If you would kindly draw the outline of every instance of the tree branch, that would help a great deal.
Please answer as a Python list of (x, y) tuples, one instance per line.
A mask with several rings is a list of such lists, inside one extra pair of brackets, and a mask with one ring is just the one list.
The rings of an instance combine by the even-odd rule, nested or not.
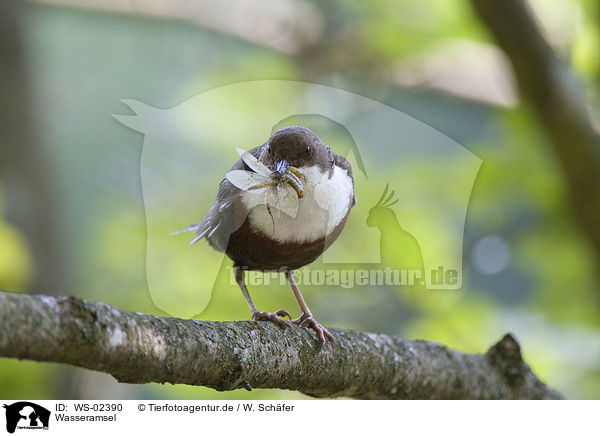
[(571, 204), (577, 220), (595, 252), (597, 262), (600, 266), (600, 233), (597, 228), (600, 221), (600, 136), (593, 128), (582, 91), (573, 74), (542, 35), (531, 14), (523, 0), (471, 0), (474, 9), (510, 60), (512, 64), (521, 94), (531, 106), (549, 140), (555, 154), (562, 168), (570, 195)]
[(119, 310), (106, 304), (85, 301), (75, 297), (60, 297), (0, 292), (0, 356), (13, 358), (65, 363), (112, 374), (118, 381), (130, 383), (160, 382), (207, 386), (219, 390), (270, 388), (297, 390), (310, 395), (321, 397), (341, 396), (370, 399), (556, 399), (561, 395), (547, 387), (537, 378), (522, 359), (519, 344), (508, 334), (485, 354), (479, 355), (462, 354), (437, 343), (422, 341), (411, 341), (379, 334), (330, 329), (337, 341), (336, 348), (326, 345), (320, 353), (315, 352), (315, 337), (307, 329), (296, 327), (285, 332), (269, 322), (213, 322), (170, 318)]

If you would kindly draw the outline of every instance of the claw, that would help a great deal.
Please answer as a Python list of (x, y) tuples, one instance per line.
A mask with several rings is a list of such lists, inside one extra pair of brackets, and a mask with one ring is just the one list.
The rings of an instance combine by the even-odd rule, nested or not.
[(291, 320), (290, 313), (283, 309), (280, 310), (273, 312), (256, 311), (252, 313), (252, 320), (257, 321), (261, 321), (268, 320), (272, 321), (283, 329), (291, 328), (292, 326), (290, 322), (281, 317), (286, 316)]
[(283, 309), (279, 309), (274, 313), (280, 317), (288, 317), (291, 322), (292, 318), (289, 312)]
[(310, 328), (315, 331), (318, 340), (317, 351), (320, 351), (324, 343), (328, 340), (335, 346), (335, 339), (328, 330), (315, 320), (311, 313), (303, 313), (300, 317), (291, 321), (292, 324), (295, 324), (301, 327), (305, 327)]

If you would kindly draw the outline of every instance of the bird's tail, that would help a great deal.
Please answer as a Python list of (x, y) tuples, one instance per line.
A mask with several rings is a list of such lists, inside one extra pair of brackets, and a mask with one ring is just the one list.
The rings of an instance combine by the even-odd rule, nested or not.
[(184, 229), (174, 232), (170, 233), (170, 235), (173, 235), (186, 232), (193, 231), (197, 231), (196, 236), (192, 240), (189, 245), (192, 245), (204, 237), (209, 238), (215, 233), (219, 226), (218, 224), (215, 226), (211, 226), (210, 223), (204, 221), (197, 224), (191, 225)]
[(174, 235), (186, 232), (193, 231), (197, 231), (199, 227), (199, 223), (195, 223), (197, 224), (193, 224), (184, 229), (180, 230), (170, 233), (170, 235)]

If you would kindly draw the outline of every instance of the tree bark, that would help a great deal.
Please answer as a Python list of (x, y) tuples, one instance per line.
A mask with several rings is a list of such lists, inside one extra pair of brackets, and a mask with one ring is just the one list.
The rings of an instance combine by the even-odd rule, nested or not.
[(596, 263), (600, 267), (600, 232), (597, 227), (600, 222), (600, 135), (593, 127), (583, 93), (583, 88), (568, 67), (559, 57), (543, 36), (524, 0), (471, 0), (474, 9), (511, 62), (521, 94), (531, 107), (548, 139), (563, 172), (569, 193), (569, 198), (575, 217), (595, 253)]
[(219, 390), (270, 388), (296, 390), (315, 397), (349, 397), (367, 399), (560, 399), (560, 395), (541, 382), (522, 359), (519, 344), (511, 335), (507, 335), (483, 355), (464, 354), (433, 342), (408, 340), (379, 334), (335, 329), (330, 329), (338, 345), (326, 344), (320, 352), (315, 351), (316, 340), (312, 331), (297, 326), (284, 331), (270, 322), (215, 322), (179, 319), (123, 311), (102, 303), (89, 302), (75, 297), (61, 297), (0, 292), (0, 357), (64, 363), (108, 373), (121, 382), (134, 383), (155, 382), (206, 386)]

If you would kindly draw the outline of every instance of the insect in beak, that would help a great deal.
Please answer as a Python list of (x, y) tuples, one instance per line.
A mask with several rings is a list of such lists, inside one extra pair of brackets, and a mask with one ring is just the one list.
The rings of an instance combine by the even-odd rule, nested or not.
[[(288, 161), (282, 160), (273, 165), (266, 166), (250, 153), (240, 148), (236, 148), (243, 161), (253, 171), (239, 170), (232, 170), (227, 173), (225, 178), (236, 187), (241, 190), (263, 194), (267, 213), (275, 225), (274, 218), (271, 211), (271, 201), (274, 201), (278, 208), (292, 218), (296, 217), (298, 206), (298, 200), (304, 197), (304, 188), (302, 180), (306, 180), (305, 175), (298, 168), (289, 165)], [(294, 195), (290, 195), (290, 188)]]
[(276, 168), (274, 172), (280, 176), (282, 176), (286, 173), (290, 166), (288, 162), (285, 160), (281, 160), (276, 164)]

